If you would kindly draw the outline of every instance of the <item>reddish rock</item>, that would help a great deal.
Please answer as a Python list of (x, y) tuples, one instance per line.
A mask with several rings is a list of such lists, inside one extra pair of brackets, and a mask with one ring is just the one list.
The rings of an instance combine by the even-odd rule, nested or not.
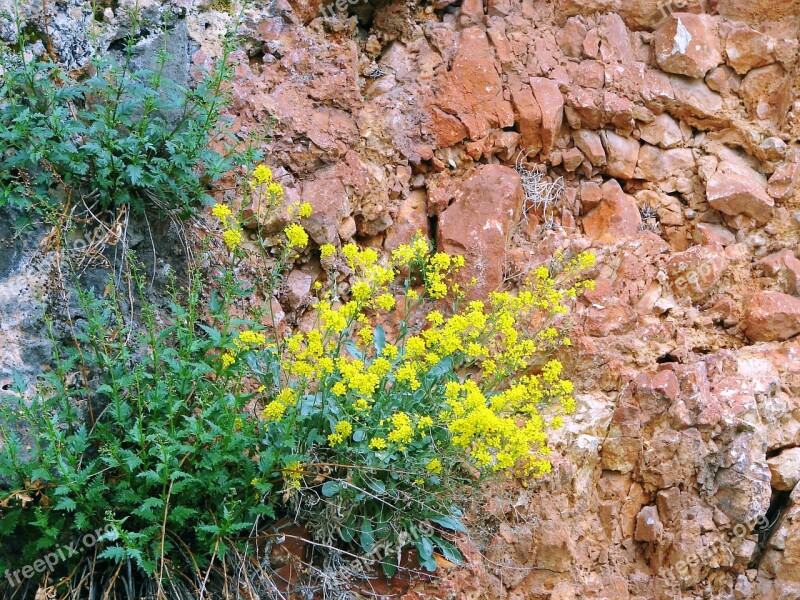
[(327, 171), (321, 171), (315, 179), (303, 183), (301, 198), (311, 204), (313, 210), (311, 216), (305, 220), (303, 224), (309, 235), (318, 245), (339, 243), (339, 229), (344, 219), (350, 215), (352, 211), (347, 190), (339, 177), (326, 177)]
[(542, 139), (542, 152), (545, 156), (549, 155), (559, 134), (562, 125), (563, 117), (564, 100), (557, 83), (549, 79), (538, 77), (532, 77), (530, 83), (536, 101), (541, 111), (542, 123), (541, 135)]
[(632, 54), (628, 31), (621, 17), (617, 14), (610, 12), (599, 17), (597, 31), (601, 41), (600, 48), (600, 52), (602, 59), (606, 62), (614, 61), (619, 62), (629, 59)]
[(739, 92), (750, 115), (754, 118), (782, 123), (786, 116), (791, 100), (791, 78), (784, 68), (777, 63), (750, 71), (744, 78)]
[(655, 56), (658, 64), (664, 71), (694, 78), (702, 78), (710, 70), (722, 62), (722, 57), (716, 21), (712, 16), (687, 13), (677, 13), (670, 16), (654, 35)]
[(766, 192), (766, 183), (761, 175), (752, 170), (737, 164), (724, 162), (719, 165), (714, 175), (708, 180), (706, 191), (708, 202), (714, 208), (727, 215), (733, 216), (742, 214), (752, 217), (761, 222), (766, 222), (771, 218), (774, 202)]
[(771, 254), (758, 261), (758, 265), (763, 268), (765, 275), (773, 277), (781, 273), (784, 269), (789, 258), (794, 258), (792, 251), (788, 249), (784, 249), (784, 250)]
[(727, 35), (725, 50), (727, 57), (727, 62), (738, 74), (744, 74), (755, 68), (767, 65), (775, 61), (774, 50), (774, 39), (744, 25), (738, 25)]
[(780, 341), (788, 339), (800, 333), (800, 299), (783, 293), (771, 291), (764, 291), (752, 295), (748, 300), (745, 320), (746, 324), (745, 334), (752, 341)]
[(313, 283), (316, 278), (315, 274), (306, 272), (300, 269), (295, 269), (289, 273), (286, 279), (286, 292), (290, 307), (295, 310), (305, 301), (309, 300), (310, 291)]
[(605, 69), (603, 64), (597, 61), (589, 60), (585, 60), (578, 65), (574, 77), (574, 83), (580, 86), (595, 89), (602, 89), (605, 83)]
[(323, 4), (322, 0), (287, 0), (290, 6), (303, 23), (307, 23), (313, 19), (319, 14), (320, 8)]
[(463, 124), (455, 117), (445, 113), (436, 107), (432, 107), (428, 114), (428, 121), (426, 125), (427, 132), (434, 136), (437, 148), (444, 148), (455, 144), (467, 137), (467, 131)]
[(579, 165), (583, 162), (584, 156), (578, 148), (572, 148), (562, 153), (562, 163), (564, 167), (568, 172), (572, 172), (576, 170)]
[(466, 128), (470, 139), (477, 140), (486, 136), (492, 128), (510, 127), (515, 123), (511, 103), (504, 99), (499, 67), (494, 58), (494, 52), (485, 33), (480, 29), (472, 27), (461, 32), (458, 48), (451, 69), (439, 77), (434, 84), (436, 104), (446, 113), (456, 116)]
[(573, 140), (576, 147), (582, 151), (592, 165), (598, 167), (606, 164), (606, 156), (600, 135), (593, 131), (586, 129), (582, 129), (572, 132)]
[(679, 124), (666, 112), (656, 116), (650, 123), (643, 124), (640, 128), (640, 139), (649, 144), (655, 145), (666, 149), (675, 147), (683, 141), (683, 138)]
[(663, 537), (664, 527), (659, 517), (658, 511), (655, 506), (644, 506), (636, 516), (636, 523), (634, 537), (636, 541), (651, 543), (659, 543)]
[(738, 0), (716, 0), (716, 9), (719, 14), (731, 20), (751, 22), (761, 22), (771, 20), (776, 20), (786, 17), (796, 17), (800, 12), (800, 0), (782, 0), (778, 3), (774, 0), (749, 0), (745, 2)]
[(583, 44), (587, 34), (587, 27), (577, 18), (573, 17), (568, 19), (564, 27), (559, 30), (557, 34), (557, 39), (559, 46), (564, 54), (568, 56), (577, 58), (581, 56), (583, 49)]
[(496, 164), (478, 167), (468, 176), (455, 184), (454, 194), (455, 200), (440, 216), (438, 231), (438, 248), (445, 252), (464, 255), (467, 265), (458, 275), (463, 284), (476, 277), (478, 284), (468, 292), (471, 298), (484, 297), (502, 285), (506, 246), (511, 227), (519, 218), (523, 200), (523, 192), (520, 177), (513, 169)]
[(663, 150), (650, 145), (646, 144), (641, 147), (639, 152), (635, 177), (639, 179), (656, 182), (663, 181), (671, 177), (678, 176), (683, 173), (692, 171), (695, 167), (695, 161), (691, 150), (683, 148), (676, 148), (668, 150)]
[(687, 296), (695, 303), (706, 301), (713, 292), (716, 286), (729, 264), (729, 260), (724, 253), (721, 246), (697, 246), (677, 254), (667, 263), (666, 270), (677, 295)]
[(720, 116), (723, 106), (722, 96), (712, 91), (702, 80), (675, 76), (671, 76), (669, 80), (671, 87), (671, 92), (666, 103), (672, 108), (671, 114), (681, 119), (700, 118), (710, 123), (723, 123)]
[(777, 490), (786, 491), (792, 491), (800, 481), (800, 447), (796, 447), (785, 450), (778, 455), (767, 460), (771, 473), (772, 487)]
[(710, 223), (700, 223), (696, 226), (699, 239), (697, 240), (700, 244), (708, 246), (719, 245), (724, 247), (736, 243), (735, 235), (732, 232), (722, 225)]
[(607, 159), (606, 172), (609, 176), (625, 179), (632, 179), (634, 175), (639, 153), (639, 143), (636, 139), (622, 136), (608, 130), (602, 130), (602, 138), (606, 153)]
[(590, 212), (599, 205), (603, 198), (603, 190), (598, 183), (585, 181), (581, 183), (580, 190), (581, 214), (584, 215)]
[(797, 183), (800, 178), (800, 163), (796, 162), (785, 162), (778, 167), (770, 178), (768, 184), (767, 191), (771, 197), (779, 200), (783, 200), (792, 196), (796, 188)]
[(596, 241), (604, 243), (613, 243), (622, 239), (636, 235), (641, 224), (641, 216), (634, 199), (623, 192), (617, 181), (612, 179), (601, 185), (602, 199), (598, 206), (586, 215), (583, 219), (583, 225), (586, 235)]
[(521, 137), (523, 148), (532, 156), (538, 153), (542, 148), (542, 113), (529, 85), (519, 82), (511, 87), (511, 101)]
[(398, 212), (393, 224), (387, 231), (383, 247), (387, 250), (392, 250), (403, 244), (410, 243), (417, 231), (421, 231), (425, 236), (429, 237), (430, 224), (427, 212), (427, 196), (424, 190), (413, 190), (399, 205)]

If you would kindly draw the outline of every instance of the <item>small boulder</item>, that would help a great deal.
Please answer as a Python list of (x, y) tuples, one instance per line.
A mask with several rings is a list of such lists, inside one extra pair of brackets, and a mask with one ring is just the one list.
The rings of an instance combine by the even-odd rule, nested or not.
[(634, 539), (637, 541), (651, 543), (657, 543), (661, 541), (663, 535), (664, 527), (659, 517), (658, 511), (655, 506), (645, 506), (639, 512), (636, 517)]
[(694, 78), (703, 78), (709, 70), (723, 62), (721, 51), (716, 20), (711, 15), (684, 13), (677, 13), (670, 16), (655, 33), (654, 40), (656, 59), (660, 68), (669, 73), (684, 75)]
[(732, 216), (743, 214), (752, 217), (762, 223), (770, 220), (775, 201), (766, 193), (766, 183), (761, 175), (749, 168), (728, 162), (722, 162), (718, 167), (714, 175), (708, 180), (706, 191), (709, 204), (714, 208), (727, 215)]
[(443, 252), (464, 255), (467, 266), (458, 273), (459, 283), (466, 284), (475, 276), (478, 285), (468, 290), (469, 298), (484, 297), (502, 285), (506, 247), (512, 224), (518, 221), (522, 207), (524, 195), (520, 176), (513, 169), (497, 164), (479, 166), (469, 175), (455, 184), (453, 194), (455, 201), (440, 214), (437, 245)]
[(667, 149), (672, 148), (676, 146), (684, 140), (679, 125), (668, 113), (665, 112), (654, 117), (652, 122), (644, 124), (640, 127), (640, 137), (642, 141)]
[(752, 295), (748, 300), (745, 320), (746, 324), (745, 335), (752, 341), (781, 341), (786, 340), (800, 333), (800, 299), (783, 293), (772, 291), (763, 291)]
[(621, 136), (609, 130), (604, 130), (601, 134), (607, 157), (606, 173), (611, 177), (618, 177), (624, 179), (632, 179), (634, 175), (639, 153), (639, 142), (633, 138)]
[(750, 115), (754, 118), (765, 120), (770, 120), (780, 123), (786, 118), (791, 101), (791, 77), (781, 65), (773, 64), (752, 70), (744, 78), (739, 92)]
[(778, 455), (767, 460), (771, 474), (772, 487), (777, 490), (784, 491), (791, 491), (800, 481), (800, 447), (796, 447), (785, 450)]
[(530, 84), (536, 101), (541, 112), (542, 124), (541, 136), (542, 140), (542, 152), (545, 156), (549, 155), (559, 134), (562, 125), (564, 112), (564, 99), (557, 83), (550, 79), (539, 77), (531, 77)]
[(642, 222), (640, 213), (634, 198), (625, 194), (617, 181), (612, 179), (601, 185), (602, 199), (597, 207), (592, 210), (583, 218), (583, 224), (586, 235), (596, 241), (604, 243), (613, 243), (623, 238), (635, 236), (639, 230)]
[(745, 25), (741, 24), (733, 29), (727, 36), (725, 50), (727, 57), (727, 62), (738, 74), (744, 74), (753, 69), (775, 62), (774, 43), (773, 39)]
[(729, 264), (729, 260), (726, 256), (721, 246), (696, 246), (674, 256), (668, 263), (666, 269), (676, 294), (688, 296), (695, 303), (707, 300), (712, 293)]
[(573, 140), (576, 147), (582, 151), (592, 165), (596, 167), (602, 166), (606, 164), (606, 156), (600, 135), (594, 131), (587, 129), (581, 129), (573, 132)]

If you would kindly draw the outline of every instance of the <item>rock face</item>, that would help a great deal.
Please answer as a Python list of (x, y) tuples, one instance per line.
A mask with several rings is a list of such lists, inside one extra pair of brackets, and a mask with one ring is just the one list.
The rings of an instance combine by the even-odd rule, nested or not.
[(716, 172), (708, 181), (706, 192), (709, 204), (714, 208), (727, 215), (733, 216), (743, 214), (754, 218), (760, 222), (766, 222), (771, 218), (774, 202), (766, 191), (766, 183), (760, 175), (748, 168), (726, 163), (721, 163)]
[(655, 34), (654, 38), (656, 58), (659, 66), (667, 72), (701, 79), (710, 70), (722, 62), (722, 57), (716, 21), (711, 15), (685, 13), (676, 13), (671, 15)]
[(768, 460), (768, 462), (772, 477), (772, 487), (777, 490), (784, 491), (790, 491), (794, 489), (800, 481), (800, 446), (783, 451), (779, 455)]
[(469, 293), (472, 298), (484, 297), (491, 291), (499, 288), (503, 281), (505, 254), (512, 224), (518, 220), (522, 209), (523, 193), (520, 177), (514, 170), (498, 165), (487, 165), (477, 169), (474, 173), (462, 180), (453, 190), (453, 203), (440, 214), (437, 244), (442, 251), (465, 256), (467, 265), (459, 274), (464, 284), (475, 277), (478, 283)]
[(613, 243), (627, 237), (637, 235), (641, 222), (641, 216), (634, 199), (626, 195), (615, 180), (610, 180), (600, 187), (601, 199), (597, 207), (587, 214), (583, 220), (585, 234), (594, 240), (605, 243)]
[[(557, 0), (409, 3), (398, 1), (349, 3), (344, 12), (313, 0), (291, 0), (248, 8), (242, 31), (243, 48), (234, 53), (229, 114), (236, 135), (270, 130), (262, 145), (268, 163), (287, 191), (283, 209), (302, 199), (314, 206), (306, 226), (313, 243), (297, 260), (276, 312), (290, 322), (310, 317), (304, 296), (319, 269), (318, 245), (356, 242), (387, 252), (422, 230), (442, 249), (468, 256), (462, 280), (478, 279), (475, 298), (503, 284), (512, 290), (534, 267), (588, 248), (597, 254), (596, 287), (575, 307), (571, 347), (559, 355), (578, 392), (578, 410), (552, 438), (554, 473), (523, 488), (514, 481), (490, 482), (484, 504), (472, 506), (467, 518), (490, 520), (494, 537), (457, 540), (470, 565), (446, 573), (432, 589), (421, 583), (405, 597), (556, 598), (800, 598), (800, 495), (794, 477), (792, 453), (800, 438), (800, 195), (800, 105), (796, 97), (800, 32), (800, 0)], [(144, 37), (135, 44), (139, 63), (145, 66), (165, 39), (176, 48), (175, 72), (187, 75), (213, 64), (229, 14), (218, 5), (196, 0), (141, 1)], [(48, 11), (53, 50), (69, 70), (83, 67), (91, 49), (88, 32), (95, 27), (100, 48), (124, 38), (129, 0), (104, 5), (102, 16), (76, 0), (52, 3), (29, 0), (21, 12), (26, 32), (46, 41), (43, 11)], [(0, 337), (4, 345), (0, 379), (18, 367), (28, 374), (38, 371), (48, 349), (25, 317), (34, 309), (34, 287), (46, 276), (22, 277), (18, 266), (26, 250), (14, 242), (0, 249)], [(242, 205), (252, 232), (278, 233), (287, 218)], [(782, 515), (768, 540), (750, 534), (752, 522), (768, 512)], [(16, 26), (0, 15), (0, 39), (14, 41)], [(46, 49), (43, 42), (29, 49), (39, 57)]]
[(766, 291), (755, 294), (748, 300), (746, 335), (751, 341), (767, 341), (786, 340), (800, 333), (800, 298), (777, 292)]

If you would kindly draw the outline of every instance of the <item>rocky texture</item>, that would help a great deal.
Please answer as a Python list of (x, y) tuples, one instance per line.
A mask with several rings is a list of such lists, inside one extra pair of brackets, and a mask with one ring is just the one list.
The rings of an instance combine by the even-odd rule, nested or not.
[(451, 254), (462, 254), (466, 259), (466, 267), (458, 274), (465, 285), (474, 277), (478, 283), (468, 294), (473, 298), (482, 298), (503, 284), (505, 254), (512, 225), (519, 219), (523, 201), (523, 191), (519, 175), (514, 170), (498, 165), (488, 165), (479, 168), (461, 181), (452, 190), (453, 203), (440, 214), (437, 242), (439, 248)]
[(750, 340), (757, 341), (767, 341), (786, 340), (800, 333), (800, 298), (793, 297), (779, 292), (767, 291), (755, 294), (749, 299), (747, 307), (747, 320), (745, 333)]
[[(289, 1), (249, 9), (231, 88), (233, 131), (243, 134), (272, 129), (263, 147), (274, 172), (286, 188), (286, 204), (305, 199), (315, 207), (308, 229), (315, 244), (357, 242), (388, 251), (421, 229), (447, 250), (465, 252), (480, 293), (516, 282), (559, 250), (569, 253), (591, 247), (598, 255), (596, 286), (576, 309), (572, 349), (562, 357), (579, 390), (579, 408), (552, 441), (557, 457), (553, 474), (524, 488), (512, 481), (495, 482), (468, 516), (482, 534), (458, 541), (470, 563), (408, 593), (405, 597), (572, 598), (799, 598), (800, 589), (800, 493), (782, 459), (800, 440), (800, 340), (797, 248), (800, 243), (800, 103), (797, 99), (798, 1), (689, 0), (670, 3), (642, 0), (468, 1), (458, 6), (447, 1), (426, 5), (390, 1), (353, 6), (347, 15), (316, 17), (317, 2)], [(161, 34), (156, 17), (164, 12), (177, 36), (184, 27), (193, 66), (211, 65), (227, 13), (189, 0), (176, 5), (140, 3), (151, 26), (141, 48)], [(304, 316), (303, 294), (318, 265), (315, 246), (299, 258), (281, 300), (287, 322)], [(89, 14), (82, 5), (61, 3), (48, 10), (73, 13), (74, 36), (54, 41), (54, 49), (69, 66), (81, 64)], [(544, 182), (561, 177), (566, 191), (546, 207), (536, 203), (536, 189), (523, 189), (513, 167), (545, 171)], [(115, 40), (124, 22), (124, 4), (97, 15), (102, 40)], [(245, 205), (250, 226), (268, 234), (279, 231), (282, 220)], [(751, 534), (752, 522), (766, 513), (779, 520), (772, 531)], [(27, 365), (18, 340), (6, 337), (8, 353)], [(44, 29), (36, 2), (26, 14), (33, 30)], [(3, 319), (3, 334), (23, 322)], [(23, 285), (10, 276), (3, 289)]]

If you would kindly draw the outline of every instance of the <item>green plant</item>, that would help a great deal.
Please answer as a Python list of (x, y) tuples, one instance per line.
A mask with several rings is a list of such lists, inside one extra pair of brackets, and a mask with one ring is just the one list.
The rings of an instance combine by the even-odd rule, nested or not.
[[(0, 480), (8, 480), (0, 494), (0, 570), (36, 559), (83, 534), (113, 523), (116, 532), (105, 537), (97, 557), (112, 570), (128, 562), (159, 585), (190, 571), (195, 590), (203, 588), (211, 570), (226, 572), (256, 547), (255, 539), (274, 538), (268, 529), (282, 516), (296, 517), (308, 528), (314, 544), (365, 558), (393, 575), (403, 551), (413, 546), (419, 565), (433, 572), (436, 552), (453, 562), (462, 560), (452, 534), (465, 531), (459, 506), (462, 493), (493, 472), (535, 477), (550, 470), (545, 433), (573, 409), (572, 386), (551, 353), (569, 342), (562, 319), (572, 299), (592, 284), (579, 276), (594, 260), (587, 253), (537, 269), (518, 293), (496, 292), (484, 301), (464, 301), (464, 290), (453, 281), (465, 260), (437, 252), (422, 236), (396, 250), (388, 262), (370, 248), (322, 246), (319, 257), (328, 270), (327, 284), (319, 281), (315, 323), (308, 331), (285, 334), (278, 328), (257, 325), (267, 308), (246, 319), (234, 318), (237, 301), (255, 296), (234, 275), (245, 261), (258, 261), (266, 254), (246, 243), (233, 209), (219, 204), (211, 211), (219, 220), (227, 259), (218, 262), (219, 278), (211, 282), (194, 273), (183, 302), (174, 291), (169, 318), (160, 326), (154, 309), (140, 298), (141, 327), (126, 320), (125, 299), (115, 291), (103, 300), (79, 290), (85, 323), (76, 334), (74, 349), (54, 355), (54, 368), (31, 391), (20, 385), (0, 403)], [(290, 221), (267, 269), (266, 298), (280, 289), (282, 269), (310, 242), (302, 224), (312, 207), (302, 204), (289, 207)], [(275, 204), (284, 193), (263, 165), (244, 188), (249, 201)], [(336, 282), (344, 270), (353, 276), (345, 297)], [(23, 431), (36, 441), (28, 451)], [(60, 574), (68, 574), (74, 565), (66, 562)]]
[(22, 39), (15, 53), (9, 48), (0, 49), (0, 148), (0, 206), (9, 205), (26, 211), (45, 212), (57, 207), (60, 214), (76, 207), (94, 212), (125, 207), (138, 214), (148, 208), (175, 209), (184, 216), (201, 201), (211, 204), (206, 188), (239, 163), (257, 158), (253, 151), (235, 152), (230, 146), (224, 155), (209, 148), (209, 141), (223, 136), (226, 122), (220, 117), (226, 103), (225, 84), (232, 74), (229, 59), (235, 37), (231, 34), (224, 40), (222, 56), (211, 73), (207, 73), (193, 90), (183, 87), (165, 76), (166, 50), (160, 51), (155, 71), (133, 70), (132, 59), (138, 27), (135, 17), (121, 64), (108, 58), (94, 58), (89, 70), (93, 75), (74, 81), (49, 59), (35, 60), (27, 59)]

